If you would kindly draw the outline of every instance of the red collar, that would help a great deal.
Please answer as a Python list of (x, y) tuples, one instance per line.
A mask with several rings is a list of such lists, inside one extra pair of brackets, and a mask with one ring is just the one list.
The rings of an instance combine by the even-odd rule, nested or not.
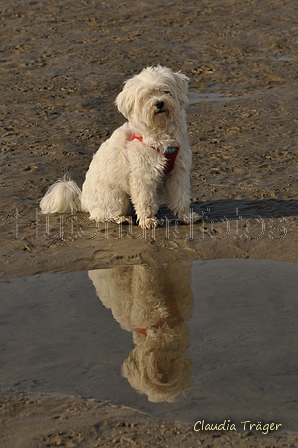
[[(164, 168), (164, 174), (166, 175), (170, 173), (173, 170), (174, 164), (180, 148), (178, 147), (169, 146), (166, 150), (164, 154), (165, 157), (167, 161)], [(140, 141), (141, 142), (143, 142), (143, 137), (141, 136), (137, 136), (136, 134), (132, 133), (129, 140), (131, 141), (136, 139)], [(160, 153), (160, 148), (158, 148), (151, 146), (151, 148), (155, 150), (159, 153)]]
[[(156, 328), (160, 328), (166, 321), (171, 327), (171, 324), (174, 325), (181, 322), (183, 322), (185, 321), (177, 309), (179, 315), (175, 316), (169, 316), (166, 318), (161, 319), (160, 321), (153, 325), (149, 327), (151, 329)], [(137, 328), (137, 330), (139, 333), (147, 335), (147, 328)]]
[(143, 142), (143, 137), (141, 136), (137, 136), (136, 134), (132, 133), (129, 140), (131, 141), (135, 139), (140, 140), (138, 141)]

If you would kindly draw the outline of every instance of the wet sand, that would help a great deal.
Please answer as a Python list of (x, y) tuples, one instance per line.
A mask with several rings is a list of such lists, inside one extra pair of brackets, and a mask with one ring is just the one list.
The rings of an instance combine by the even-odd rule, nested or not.
[(195, 432), (189, 426), (180, 423), (172, 424), (155, 419), (146, 414), (135, 411), (130, 408), (119, 407), (80, 397), (73, 397), (46, 395), (28, 395), (20, 392), (16, 393), (0, 391), (1, 405), (1, 438), (3, 448), (22, 448), (64, 446), (68, 447), (87, 446), (107, 448), (137, 446), (143, 448), (152, 446), (161, 448), (196, 447), (241, 447), (245, 448), (254, 447), (296, 447), (298, 442), (298, 436), (282, 433), (258, 436), (249, 431), (238, 432), (235, 436), (223, 431), (209, 433), (205, 430), (203, 433)]
[[(79, 1), (49, 2), (33, 1), (29, 3), (3, 0), (0, 9), (0, 67), (1, 115), (0, 184), (1, 280), (40, 272), (78, 270), (146, 263), (152, 266), (158, 257), (159, 261), (225, 258), (259, 258), (297, 262), (298, 246), (297, 145), (296, 141), (297, 113), (297, 4), (294, 0), (278, 1), (204, 1), (172, 2), (131, 3)], [(38, 201), (53, 182), (68, 172), (81, 185), (93, 154), (99, 146), (124, 120), (114, 106), (114, 99), (121, 89), (123, 81), (146, 66), (160, 63), (182, 72), (191, 78), (190, 90), (197, 102), (192, 101), (187, 111), (189, 136), (193, 153), (192, 180), (192, 209), (204, 215), (204, 222), (188, 226), (178, 226), (172, 221), (167, 235), (165, 226), (144, 238), (138, 229), (123, 226), (121, 234), (117, 225), (97, 228), (87, 220), (87, 215), (50, 217), (50, 222), (38, 214)], [(16, 420), (14, 411), (5, 415), (4, 435), (16, 438), (8, 446), (17, 446), (17, 434), (25, 447), (22, 432), (27, 418), (31, 422), (31, 407), (24, 402)], [(2, 391), (3, 400), (12, 403), (19, 401), (19, 395)], [(35, 398), (41, 407), (39, 424), (46, 424), (47, 406), (42, 414), (43, 399)], [(40, 447), (58, 443), (40, 439)], [(224, 437), (205, 444), (225, 444)], [(172, 218), (168, 210), (161, 209), (161, 215)], [(78, 438), (71, 446), (83, 445)], [(263, 438), (256, 443), (268, 443), (269, 439)], [(198, 436), (188, 428), (189, 437)], [(210, 102), (200, 96), (208, 94)], [(108, 429), (118, 431), (111, 423)], [(82, 411), (82, 424), (87, 424)], [(86, 440), (93, 437), (91, 429)]]
[(265, 448), (269, 447), (290, 448), (298, 446), (298, 437), (294, 434), (283, 432), (272, 435), (257, 435), (250, 431), (240, 431), (234, 434), (222, 431), (212, 431), (194, 432), (193, 428), (180, 422), (170, 423), (136, 411), (130, 408), (116, 406), (96, 400), (79, 397), (56, 395), (30, 395), (20, 392), (0, 391), (1, 415), (1, 442), (3, 448), (38, 448), (58, 446), (75, 447), (83, 447), (87, 446), (107, 448), (117, 447), (126, 448), (132, 446), (147, 448), (153, 446), (157, 448), (204, 447), (240, 447), (245, 448), (258, 447)]

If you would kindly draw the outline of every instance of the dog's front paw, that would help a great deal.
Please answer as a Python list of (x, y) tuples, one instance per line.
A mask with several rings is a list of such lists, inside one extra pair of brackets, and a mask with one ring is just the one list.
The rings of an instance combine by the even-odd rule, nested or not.
[(154, 228), (155, 228), (158, 226), (159, 226), (163, 225), (164, 221), (155, 217), (151, 218), (143, 218), (139, 220), (139, 226), (144, 229), (145, 228), (149, 229)]
[(179, 215), (178, 214), (179, 221), (180, 221), (185, 224), (189, 224), (191, 222), (193, 223), (202, 220), (202, 216), (195, 212), (190, 213), (188, 212), (186, 213)]
[(116, 218), (111, 218), (110, 221), (118, 224), (125, 222), (129, 222), (129, 217), (122, 215), (124, 216), (114, 217)]

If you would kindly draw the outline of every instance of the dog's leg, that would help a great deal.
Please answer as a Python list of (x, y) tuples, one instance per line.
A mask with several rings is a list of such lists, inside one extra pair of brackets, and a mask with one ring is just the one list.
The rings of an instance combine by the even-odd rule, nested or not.
[(190, 184), (190, 178), (189, 171), (181, 167), (177, 166), (166, 181), (166, 194), (167, 206), (171, 209), (174, 214), (178, 216), (179, 220), (184, 223), (189, 223), (191, 218), (194, 222), (201, 219), (201, 216), (194, 212), (190, 216), (190, 205), (191, 201)]
[(139, 224), (142, 228), (150, 228), (155, 227), (161, 223), (155, 216), (159, 208), (158, 199), (158, 195), (157, 191), (160, 183), (158, 180), (151, 179), (149, 184), (144, 178), (138, 178), (131, 175), (130, 182), (131, 200), (134, 206), (137, 217)]
[(83, 203), (90, 214), (90, 218), (100, 222), (103, 222), (107, 220), (117, 222), (117, 223), (127, 220), (124, 218), (132, 212), (131, 204), (128, 196), (121, 188), (112, 186), (105, 186), (103, 189), (91, 195), (89, 190), (87, 193), (83, 186)]
[(169, 177), (166, 181), (166, 193), (167, 205), (173, 212), (175, 216), (176, 214), (180, 218), (189, 212), (190, 200), (190, 179), (189, 172), (181, 168), (175, 167), (175, 170), (171, 173)]

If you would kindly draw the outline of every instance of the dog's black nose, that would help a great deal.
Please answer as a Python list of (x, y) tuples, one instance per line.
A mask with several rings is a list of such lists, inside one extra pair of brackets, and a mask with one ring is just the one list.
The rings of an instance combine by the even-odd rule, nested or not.
[(164, 106), (164, 102), (162, 101), (157, 101), (155, 104), (156, 107), (160, 110), (162, 110)]

